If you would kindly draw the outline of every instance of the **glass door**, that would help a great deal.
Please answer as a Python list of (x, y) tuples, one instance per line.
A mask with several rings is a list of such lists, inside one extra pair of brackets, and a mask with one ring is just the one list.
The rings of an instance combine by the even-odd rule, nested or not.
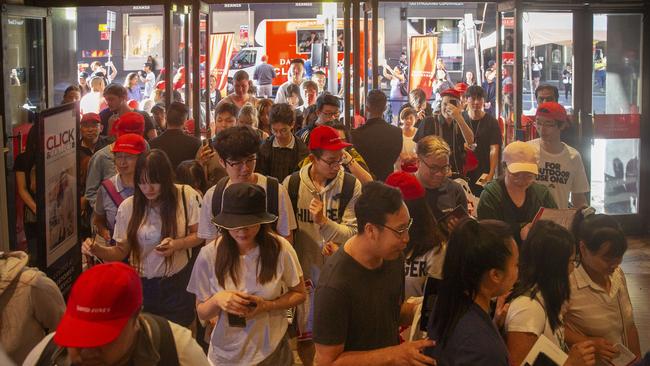
[(9, 223), (5, 231), (3, 227), (1, 240), (5, 243), (10, 243), (11, 249), (24, 249), (25, 239), (21, 220), (23, 209), (22, 201), (16, 196), (14, 169), (15, 157), (25, 149), (27, 135), (34, 121), (35, 113), (51, 106), (52, 98), (50, 90), (52, 73), (48, 71), (52, 64), (46, 58), (53, 53), (47, 51), (52, 47), (46, 43), (46, 39), (51, 39), (51, 27), (46, 9), (20, 6), (5, 5), (2, 10), (0, 22), (2, 29), (2, 69), (3, 75), (2, 92), (2, 132), (0, 141), (1, 159), (3, 173), (2, 182), (0, 186), (3, 196), (0, 206), (0, 221)]
[(643, 14), (617, 14), (597, 13), (593, 15), (593, 41), (591, 65), (592, 73), (591, 92), (593, 127), (593, 135), (591, 141), (591, 205), (599, 212), (616, 215), (637, 214), (639, 209), (640, 138), (640, 132), (642, 116), (642, 69), (641, 64), (643, 25)]

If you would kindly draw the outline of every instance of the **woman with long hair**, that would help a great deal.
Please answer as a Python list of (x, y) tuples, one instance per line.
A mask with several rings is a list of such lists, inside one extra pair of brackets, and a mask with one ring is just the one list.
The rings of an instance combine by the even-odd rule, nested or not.
[(271, 108), (274, 104), (273, 99), (262, 99), (257, 102), (258, 122), (259, 122), (257, 128), (265, 132), (270, 135), (271, 134), (270, 119)]
[(138, 102), (142, 101), (142, 92), (139, 85), (139, 81), (138, 74), (134, 72), (127, 74), (124, 82), (124, 86), (127, 90), (128, 100), (134, 100)]
[(398, 188), (402, 193), (403, 198), (413, 222), (409, 230), (409, 242), (404, 250), (405, 260), (405, 298), (422, 296), (425, 282), (427, 277), (434, 277), (440, 279), (442, 274), (442, 267), (446, 246), (443, 235), (438, 231), (436, 221), (426, 201), (425, 190), (417, 178), (411, 174), (399, 171), (388, 176), (385, 183), (390, 186)]
[(633, 311), (624, 273), (620, 266), (623, 256), (627, 249), (627, 242), (623, 232), (617, 222), (610, 216), (598, 214), (585, 217), (581, 211), (574, 222), (580, 260), (580, 264), (570, 276), (571, 294), (566, 313), (566, 341), (571, 345), (588, 339), (595, 342), (598, 365), (606, 365), (619, 354), (620, 350), (615, 344), (620, 344), (626, 347), (638, 357), (641, 355), (639, 336), (634, 320)]
[(233, 183), (224, 190), (223, 205), (220, 213), (213, 218), (213, 223), (221, 229), (221, 236), (204, 247), (199, 254), (187, 289), (196, 295), (196, 308), (199, 319), (206, 321), (216, 319), (216, 325), (211, 337), (208, 358), (213, 365), (240, 365), (289, 366), (293, 364), (293, 356), (288, 343), (286, 310), (305, 301), (306, 296), (302, 273), (296, 253), (290, 243), (272, 231), (270, 224), (277, 220), (277, 216), (267, 212), (265, 190), (259, 186), (248, 183)]
[[(538, 221), (532, 228), (527, 239), (522, 245), (519, 266), (519, 279), (510, 297), (512, 301), (509, 306), (505, 321), (506, 339), (512, 363), (517, 365), (522, 363), (540, 336), (544, 336), (563, 351), (568, 352), (564, 334), (563, 309), (570, 296), (569, 276), (575, 268), (576, 259), (575, 242), (570, 232), (561, 226), (550, 221)], [(583, 342), (574, 346), (569, 353), (569, 357), (563, 365), (593, 365), (595, 361), (595, 350), (593, 342)]]
[(166, 154), (157, 148), (140, 155), (137, 160), (134, 179), (135, 185), (134, 195), (126, 199), (118, 208), (113, 237), (117, 245), (109, 247), (93, 242), (84, 245), (84, 252), (105, 261), (121, 261), (128, 257), (131, 265), (139, 272), (142, 279), (144, 300), (143, 311), (162, 316), (180, 325), (189, 326), (195, 317), (194, 308), (194, 298), (186, 289), (192, 267), (191, 249), (203, 242), (196, 235), (201, 197), (195, 190), (188, 186), (174, 184), (172, 167)]
[(452, 232), (449, 239), (443, 267), (442, 279), (439, 284), (436, 302), (427, 328), (429, 338), (436, 341), (436, 346), (425, 352), (436, 359), (439, 365), (477, 365), (510, 366), (507, 348), (490, 316), (490, 299), (504, 295), (512, 289), (518, 275), (518, 249), (507, 224), (494, 220), (485, 220), (478, 222), (469, 218), (461, 221)]

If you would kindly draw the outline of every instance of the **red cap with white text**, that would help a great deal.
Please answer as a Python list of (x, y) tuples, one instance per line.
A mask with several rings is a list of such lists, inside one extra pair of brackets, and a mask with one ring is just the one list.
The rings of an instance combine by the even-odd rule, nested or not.
[(66, 311), (57, 328), (54, 338), (56, 344), (62, 347), (81, 348), (93, 348), (105, 345), (115, 340), (121, 333), (130, 318), (140, 310), (143, 300), (141, 281), (139, 275), (132, 267), (120, 262), (115, 262), (97, 265), (82, 273), (72, 287), (68, 301)]

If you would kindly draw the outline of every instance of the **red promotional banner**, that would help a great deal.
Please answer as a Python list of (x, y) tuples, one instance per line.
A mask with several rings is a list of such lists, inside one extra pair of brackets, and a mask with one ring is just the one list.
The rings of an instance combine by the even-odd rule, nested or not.
[(417, 88), (422, 89), (425, 93), (428, 100), (432, 95), (432, 82), (437, 53), (437, 38), (433, 36), (412, 36), (410, 40), (410, 56), (409, 79), (409, 90), (413, 90)]
[(636, 138), (640, 138), (640, 114), (605, 114), (601, 115), (595, 115), (593, 119), (594, 125), (594, 138), (603, 139), (613, 139)]
[(210, 35), (210, 45), (209, 49), (210, 55), (210, 75), (216, 75), (218, 90), (224, 90), (227, 85), (229, 66), (233, 51), (234, 33), (218, 33)]

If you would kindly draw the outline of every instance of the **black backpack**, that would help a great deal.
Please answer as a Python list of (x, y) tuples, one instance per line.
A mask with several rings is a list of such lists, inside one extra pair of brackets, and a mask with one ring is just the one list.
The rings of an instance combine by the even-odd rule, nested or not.
[[(352, 175), (352, 174), (345, 172), (341, 193), (338, 195), (339, 199), (339, 205), (337, 221), (339, 223), (342, 221), (343, 215), (346, 208), (353, 196), (357, 178)], [(300, 179), (299, 170), (290, 175), (288, 186), (288, 193), (293, 206), (294, 214), (297, 215), (298, 194), (300, 183)]]
[[(146, 313), (142, 313), (141, 316), (152, 329), (152, 339), (154, 347), (158, 350), (160, 357), (158, 364), (160, 366), (180, 366), (176, 347), (173, 334), (169, 322), (165, 318), (151, 314)], [(55, 366), (59, 364), (58, 362), (61, 357), (67, 357), (67, 349), (58, 346), (52, 337), (41, 354), (35, 366)]]
[[(278, 200), (279, 181), (274, 177), (266, 176), (267, 181), (266, 188), (266, 206), (268, 212), (277, 216), (279, 215)], [(226, 176), (220, 179), (215, 186), (215, 188), (212, 199), (212, 213), (213, 217), (218, 215), (221, 212), (223, 200), (223, 196), (229, 177)]]

